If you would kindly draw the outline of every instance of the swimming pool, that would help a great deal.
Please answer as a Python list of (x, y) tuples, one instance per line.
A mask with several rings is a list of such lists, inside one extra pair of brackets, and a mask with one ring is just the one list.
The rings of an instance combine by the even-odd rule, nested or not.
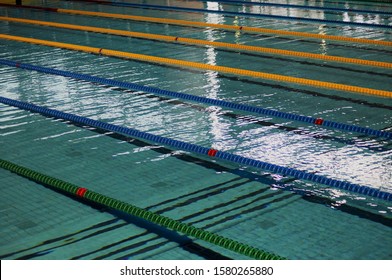
[[(105, 195), (290, 259), (391, 259), (391, 227), (392, 207), (390, 202), (273, 172), (185, 151), (145, 140), (93, 128), (1, 104), (1, 158)], [(1, 96), (150, 133), (337, 180), (365, 186), (392, 193), (392, 156), (390, 140), (276, 117), (257, 115), (251, 113), (111, 86), (0, 64)], [(248, 258), (203, 241), (184, 236), (103, 207), (65, 196), (0, 168), (2, 192), (2, 206), (1, 252), (2, 259), (171, 259)], [(1, 59), (96, 76), (103, 78), (270, 109), (384, 131), (391, 132), (391, 98), (208, 70), (132, 60), (10, 40), (1, 40)], [(197, 1), (149, 1), (136, 1), (145, 7), (129, 7), (72, 1), (30, 1), (25, 4), (56, 8), (172, 19), (273, 29), (385, 41), (392, 41), (390, 29), (372, 25), (391, 25), (392, 11), (391, 4), (350, 1), (323, 1), (323, 7), (379, 11), (374, 14), (237, 4)], [(59, 28), (0, 20), (0, 33), (4, 34), (194, 62), (387, 91), (391, 90), (391, 68), (313, 60), (306, 58), (191, 45)], [(18, 9), (2, 6), (0, 16), (113, 29), (287, 50), (392, 63), (390, 46), (318, 39), (278, 34), (237, 31), (73, 14), (32, 8)], [(167, 5), (179, 7), (318, 19), (319, 23), (285, 19), (151, 9), (148, 5)], [(321, 5), (319, 1), (289, 1), (294, 5)], [(324, 21), (352, 21), (371, 25), (359, 26), (342, 23), (329, 23)]]

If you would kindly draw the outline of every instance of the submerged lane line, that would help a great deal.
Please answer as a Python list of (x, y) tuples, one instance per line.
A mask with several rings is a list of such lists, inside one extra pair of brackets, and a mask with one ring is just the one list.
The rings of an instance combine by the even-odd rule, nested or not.
[(177, 66), (225, 73), (262, 79), (308, 86), (313, 87), (319, 87), (333, 90), (356, 93), (373, 95), (392, 98), (392, 92), (388, 91), (361, 87), (335, 83), (281, 75), (254, 71), (223, 66), (219, 66), (182, 60), (166, 58), (120, 51), (72, 44), (36, 39), (24, 37), (0, 34), (0, 39), (2, 39), (47, 46), (72, 50), (96, 54), (122, 58), (164, 65), (172, 65)]
[(277, 55), (293, 57), (308, 58), (317, 60), (338, 62), (339, 63), (344, 63), (377, 67), (384, 68), (392, 68), (392, 63), (359, 59), (353, 58), (334, 56), (303, 52), (262, 47), (246, 45), (212, 41), (197, 39), (172, 36), (137, 32), (96, 27), (60, 23), (34, 20), (8, 17), (4, 17), (0, 16), (0, 21), (5, 21), (44, 26), (67, 29), (100, 33), (146, 39), (177, 43), (183, 43), (190, 45), (213, 46), (226, 49), (241, 50), (250, 52), (267, 53)]
[(17, 6), (10, 4), (0, 4), (0, 6), (4, 6), (14, 8), (39, 9), (44, 11), (79, 15), (101, 17), (136, 21), (149, 22), (160, 24), (167, 24), (191, 27), (221, 29), (225, 30), (238, 31), (245, 33), (273, 34), (296, 37), (302, 37), (326, 40), (350, 42), (358, 44), (366, 44), (387, 46), (392, 48), (392, 42), (390, 41), (374, 40), (370, 39), (354, 38), (342, 36), (328, 35), (293, 31), (262, 28), (258, 27), (242, 26), (231, 25), (200, 22), (165, 18), (159, 18), (121, 14), (98, 12), (55, 8), (51, 8), (36, 6)]

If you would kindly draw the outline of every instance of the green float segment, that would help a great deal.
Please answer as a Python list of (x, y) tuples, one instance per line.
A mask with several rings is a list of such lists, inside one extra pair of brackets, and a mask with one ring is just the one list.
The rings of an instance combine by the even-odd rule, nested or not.
[(241, 156), (226, 152), (220, 151), (189, 143), (160, 136), (130, 128), (107, 123), (76, 115), (46, 108), (44, 107), (3, 97), (0, 97), (0, 103), (5, 104), (34, 112), (47, 116), (62, 119), (81, 124), (102, 129), (155, 143), (176, 148), (176, 149), (190, 152), (206, 156), (209, 156), (237, 164), (258, 168), (271, 172), (326, 185), (343, 190), (388, 201), (392, 201), (392, 193), (383, 191), (369, 187), (333, 179), (320, 175), (277, 165)]
[(0, 159), (0, 167), (41, 184), (47, 185), (57, 190), (75, 195), (84, 199), (128, 214), (177, 232), (202, 240), (245, 256), (255, 259), (266, 260), (281, 260), (286, 258), (277, 255), (239, 242), (219, 235), (170, 218), (116, 199), (98, 193), (72, 184), (18, 165), (8, 161)]
[(179, 98), (183, 100), (221, 107), (245, 112), (254, 114), (263, 115), (295, 121), (307, 123), (339, 130), (359, 133), (383, 138), (392, 139), (392, 133), (387, 131), (383, 131), (354, 125), (336, 122), (319, 118), (310, 117), (302, 115), (284, 112), (281, 111), (243, 104), (230, 102), (223, 100), (214, 99), (210, 98), (197, 96), (184, 93), (171, 91), (132, 83), (119, 81), (78, 73), (50, 68), (23, 63), (16, 62), (4, 59), (0, 59), (0, 64), (23, 69), (40, 72), (53, 75), (57, 75), (100, 84), (112, 86), (137, 91), (141, 91), (171, 98)]

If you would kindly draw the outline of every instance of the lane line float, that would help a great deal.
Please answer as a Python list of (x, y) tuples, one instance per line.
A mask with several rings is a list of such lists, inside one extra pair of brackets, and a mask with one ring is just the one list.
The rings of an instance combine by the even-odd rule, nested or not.
[(268, 73), (222, 66), (212, 65), (201, 63), (182, 60), (159, 57), (120, 51), (72, 44), (43, 40), (24, 37), (0, 34), (0, 39), (8, 40), (41, 45), (78, 51), (121, 58), (166, 65), (192, 68), (202, 70), (209, 70), (217, 72), (225, 73), (262, 79), (308, 86), (313, 87), (317, 87), (346, 92), (351, 92), (356, 93), (373, 95), (391, 98), (392, 96), (392, 92), (388, 91), (361, 87), (321, 81), (282, 75)]
[(220, 48), (227, 49), (261, 53), (266, 53), (283, 56), (305, 58), (342, 63), (361, 65), (384, 68), (388, 68), (392, 69), (392, 63), (359, 59), (353, 58), (325, 55), (312, 53), (287, 50), (246, 45), (212, 41), (181, 37), (171, 36), (156, 34), (136, 32), (96, 27), (60, 23), (34, 20), (25, 19), (0, 16), (0, 20), (5, 21), (44, 26), (90, 32), (100, 33), (146, 39), (168, 42), (173, 42), (191, 45), (212, 46)]
[(369, 187), (329, 178), (321, 175), (265, 162), (214, 149), (169, 138), (152, 134), (135, 129), (107, 123), (89, 118), (52, 109), (32, 104), (3, 97), (0, 97), (0, 103), (37, 113), (47, 117), (52, 117), (70, 121), (84, 125), (99, 128), (155, 143), (176, 148), (179, 150), (190, 152), (204, 156), (208, 156), (242, 165), (253, 167), (275, 173), (280, 174), (302, 180), (305, 180), (333, 187), (334, 188), (388, 201), (392, 201), (392, 193)]

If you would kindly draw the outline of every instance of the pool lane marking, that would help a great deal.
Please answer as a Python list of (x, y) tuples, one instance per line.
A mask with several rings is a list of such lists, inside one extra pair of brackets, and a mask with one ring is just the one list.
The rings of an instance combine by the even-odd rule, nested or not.
[(95, 47), (86, 46), (50, 41), (24, 37), (0, 34), (0, 39), (8, 40), (27, 43), (47, 46), (102, 55), (127, 59), (164, 65), (177, 66), (198, 69), (203, 71), (207, 70), (229, 74), (244, 76), (266, 80), (271, 80), (277, 82), (281, 82), (324, 88), (338, 91), (365, 94), (378, 96), (392, 98), (392, 92), (383, 90), (355, 86), (321, 81), (295, 77), (248, 70), (235, 68), (224, 66), (211, 65), (207, 64), (182, 60), (133, 53)]
[(247, 166), (269, 171), (278, 174), (325, 185), (338, 189), (388, 201), (392, 201), (392, 193), (366, 186), (355, 184), (349, 182), (329, 178), (325, 176), (299, 170), (245, 157), (231, 153), (217, 150), (186, 142), (157, 135), (131, 128), (112, 124), (73, 114), (68, 113), (29, 103), (11, 99), (0, 96), (0, 103), (19, 108), (28, 111), (41, 114), (46, 117), (52, 117), (107, 130), (154, 143), (175, 148), (179, 150), (185, 151), (204, 156), (208, 156), (212, 158), (230, 162), (240, 165)]
[(344, 63), (392, 69), (392, 63), (359, 59), (353, 58), (334, 56), (317, 54), (313, 53), (295, 51), (279, 49), (228, 43), (222, 42), (211, 41), (189, 38), (137, 32), (96, 27), (60, 23), (34, 20), (8, 17), (4, 17), (0, 16), (0, 20), (5, 21), (44, 26), (67, 29), (100, 33), (138, 38), (186, 44), (190, 45), (213, 46), (224, 49), (241, 50), (251, 52), (267, 53), (271, 54), (284, 56), (306, 58), (325, 61), (331, 61), (340, 63)]
[[(1, 255), (0, 256), (2, 260), (7, 258), (15, 260), (21, 258), (16, 256), (21, 254), (25, 252), (24, 256), (31, 255), (31, 253), (26, 253), (29, 251), (43, 252), (64, 246), (64, 245), (77, 242), (81, 240), (86, 236), (90, 236), (98, 231), (104, 230), (113, 227), (110, 225), (115, 224), (121, 220), (117, 218), (112, 218), (112, 219), (96, 223), (88, 227), (68, 233), (64, 233), (63, 235), (57, 237), (51, 238), (41, 242), (36, 245), (31, 245), (30, 247), (22, 249)], [(70, 242), (66, 242), (67, 239), (71, 239), (74, 240)], [(92, 233), (88, 232), (92, 231)]]
[(238, 31), (245, 33), (250, 33), (273, 34), (296, 37), (302, 37), (325, 40), (350, 42), (358, 44), (365, 44), (378, 45), (392, 47), (392, 42), (389, 41), (355, 38), (340, 36), (320, 34), (283, 30), (270, 29), (257, 27), (231, 25), (200, 22), (174, 19), (139, 16), (121, 14), (98, 12), (55, 8), (51, 8), (36, 6), (29, 6), (25, 5), (21, 6), (17, 6), (10, 4), (0, 4), (0, 6), (15, 8), (39, 9), (44, 11), (87, 16), (103, 17), (108, 18), (157, 23), (160, 24), (169, 24), (183, 26), (203, 28), (210, 28), (227, 30)]

